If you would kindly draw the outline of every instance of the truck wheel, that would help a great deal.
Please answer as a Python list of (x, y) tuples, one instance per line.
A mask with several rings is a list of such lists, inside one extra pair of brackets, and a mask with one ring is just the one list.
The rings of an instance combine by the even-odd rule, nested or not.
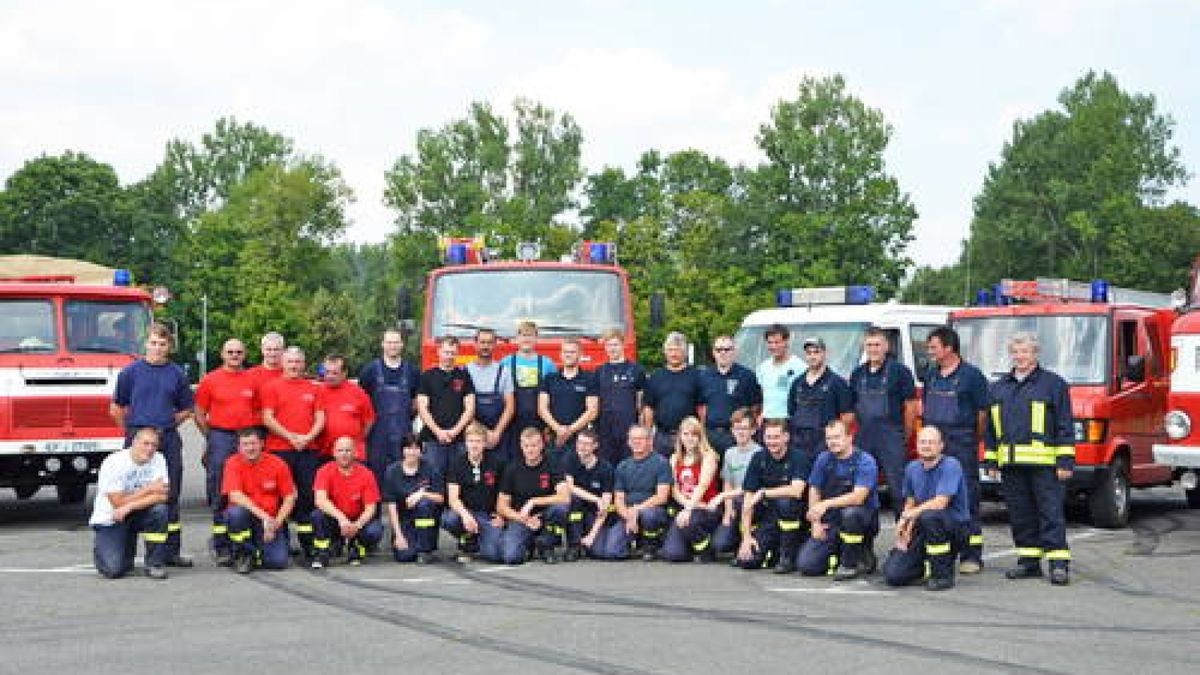
[(33, 485), (31, 486), (19, 486), (13, 488), (17, 498), (21, 500), (27, 500), (34, 496), (39, 490), (41, 486)]
[(84, 501), (87, 493), (88, 485), (85, 483), (79, 484), (56, 485), (56, 490), (59, 503), (64, 505), (80, 503)]
[(1185, 494), (1188, 505), (1191, 508), (1200, 508), (1200, 487), (1185, 490)]
[(1105, 528), (1121, 528), (1127, 525), (1130, 513), (1130, 488), (1127, 461), (1123, 455), (1116, 455), (1107, 468), (1101, 470), (1095, 489), (1089, 496), (1089, 505), (1092, 521), (1095, 526)]

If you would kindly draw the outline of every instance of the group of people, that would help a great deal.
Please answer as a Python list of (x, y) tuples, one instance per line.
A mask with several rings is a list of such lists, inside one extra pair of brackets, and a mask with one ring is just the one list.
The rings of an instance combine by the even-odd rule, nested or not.
[[(888, 584), (904, 585), (923, 580), (931, 591), (951, 588), (956, 574), (977, 574), (983, 567), (980, 513), (980, 440), (984, 471), (1001, 476), (1019, 558), (1008, 579), (1042, 577), (1045, 558), (1052, 584), (1070, 580), (1062, 497), (1074, 460), (1074, 432), (1068, 388), (1060, 376), (1038, 367), (1036, 334), (1018, 333), (1008, 341), (1013, 370), (992, 384), (959, 355), (958, 335), (947, 326), (933, 330), (926, 343), (933, 365), (922, 377), (921, 400), (912, 371), (890, 355), (886, 331), (867, 329), (862, 363), (845, 379), (826, 365), (826, 346), (820, 337), (803, 338), (803, 359), (791, 353), (789, 329), (772, 325), (764, 335), (769, 357), (754, 371), (736, 363), (733, 338), (721, 335), (713, 343), (714, 366), (700, 369), (686, 364), (686, 337), (672, 332), (664, 342), (665, 366), (649, 374), (625, 356), (624, 336), (614, 331), (602, 336), (607, 361), (592, 370), (581, 369), (582, 343), (563, 338), (558, 361), (537, 352), (537, 326), (526, 321), (517, 327), (515, 354), (496, 359), (497, 333), (477, 330), (474, 359), (460, 366), (457, 337), (437, 339), (437, 365), (422, 372), (403, 356), (403, 337), (397, 330), (384, 332), (381, 356), (362, 367), (357, 384), (348, 380), (344, 357), (325, 356), (322, 382), (307, 378), (305, 353), (274, 333), (262, 337), (263, 364), (246, 369), (244, 343), (232, 338), (221, 347), (222, 365), (204, 377), (193, 397), (181, 370), (168, 360), (170, 334), (161, 326), (151, 327), (144, 357), (121, 372), (113, 399), (112, 414), (127, 430), (128, 449), (108, 457), (101, 470), (94, 512), (96, 566), (107, 577), (130, 572), (137, 535), (143, 533), (148, 575), (165, 579), (165, 567), (192, 565), (179, 549), (178, 489), (182, 472), (178, 424), (191, 417), (208, 441), (204, 455), (215, 558), (239, 572), (286, 567), (295, 553), (319, 570), (338, 558), (360, 565), (375, 547), (389, 546), (396, 562), (434, 562), (441, 529), (455, 538), (458, 559), (517, 564), (536, 558), (552, 563), (583, 558), (711, 562), (724, 555), (737, 567), (853, 580), (878, 568), (874, 545), (881, 519), (880, 476), (886, 484), (897, 537), (881, 568)], [(908, 439), (915, 437), (916, 459), (908, 462)], [(291, 548), (289, 522), (295, 527), (297, 550)]]

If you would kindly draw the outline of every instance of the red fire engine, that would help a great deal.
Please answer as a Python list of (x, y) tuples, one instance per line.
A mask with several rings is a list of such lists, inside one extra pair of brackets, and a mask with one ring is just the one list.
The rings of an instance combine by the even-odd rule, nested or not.
[(61, 503), (82, 502), (105, 456), (123, 446), (123, 433), (108, 415), (108, 406), (118, 372), (137, 357), (151, 319), (152, 299), (146, 291), (130, 287), (130, 272), (116, 269), (112, 285), (80, 284), (70, 275), (0, 278), (0, 487), (12, 487), (20, 499), (30, 498), (43, 486), (55, 485)]
[(479, 328), (492, 328), (502, 340), (495, 356), (501, 357), (516, 350), (511, 340), (520, 321), (534, 321), (539, 328), (538, 353), (557, 359), (562, 338), (570, 336), (581, 340), (582, 366), (590, 370), (606, 361), (600, 336), (614, 328), (624, 334), (624, 353), (629, 360), (637, 357), (632, 308), (627, 273), (617, 265), (614, 243), (583, 241), (572, 254), (558, 261), (540, 261), (540, 246), (535, 243), (518, 244), (515, 261), (497, 261), (496, 252), (486, 248), (481, 237), (468, 238), (443, 238), (439, 243), (444, 264), (430, 273), (426, 286), (425, 308), (420, 342), (422, 369), (436, 365), (436, 339), (448, 334), (461, 340), (459, 359), (462, 364), (474, 359), (474, 335)]
[(1010, 370), (1006, 340), (1017, 331), (1031, 331), (1039, 337), (1041, 365), (1061, 375), (1070, 384), (1076, 440), (1076, 470), (1068, 488), (1073, 496), (1086, 497), (1093, 523), (1102, 527), (1122, 527), (1127, 523), (1130, 509), (1130, 488), (1170, 484), (1172, 468), (1154, 461), (1153, 445), (1166, 439), (1161, 422), (1167, 406), (1168, 376), (1167, 372), (1168, 338), (1175, 314), (1166, 295), (1119, 289), (1098, 280), (1090, 284), (1045, 278), (1029, 281), (1004, 280), (992, 295), (981, 292), (980, 305), (951, 313), (951, 324), (960, 334), (964, 358), (994, 378)]
[(1168, 411), (1164, 419), (1167, 440), (1154, 446), (1154, 457), (1157, 462), (1175, 467), (1174, 473), (1184, 489), (1188, 504), (1194, 508), (1200, 507), (1200, 426), (1200, 323), (1200, 281), (1200, 257), (1192, 267), (1190, 295), (1178, 297), (1177, 302), (1184, 311), (1176, 320), (1172, 328), (1170, 365), (1171, 375)]

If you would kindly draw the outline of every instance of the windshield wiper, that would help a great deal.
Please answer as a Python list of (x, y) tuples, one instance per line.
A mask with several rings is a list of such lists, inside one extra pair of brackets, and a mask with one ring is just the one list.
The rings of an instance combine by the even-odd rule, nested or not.
[(28, 346), (22, 347), (21, 346), (3, 349), (0, 349), (0, 353), (51, 353), (56, 349), (52, 346)]
[(570, 333), (580, 333), (585, 329), (581, 326), (553, 325), (555, 324), (543, 325), (539, 324), (538, 327), (539, 332)]
[(489, 327), (470, 323), (448, 322), (440, 325), (444, 328), (457, 328), (477, 331), (478, 330), (490, 328)]
[(71, 351), (82, 353), (105, 353), (118, 354), (131, 353), (119, 348), (94, 345), (85, 345), (81, 346), (75, 346), (71, 348)]

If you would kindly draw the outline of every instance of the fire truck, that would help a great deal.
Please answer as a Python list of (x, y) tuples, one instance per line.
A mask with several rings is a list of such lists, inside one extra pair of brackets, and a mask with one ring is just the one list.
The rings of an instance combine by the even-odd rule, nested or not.
[(1200, 271), (1200, 258), (1192, 267), (1190, 293), (1179, 293), (1175, 301), (1183, 312), (1174, 322), (1171, 333), (1169, 410), (1163, 420), (1168, 439), (1153, 446), (1154, 458), (1156, 462), (1174, 467), (1173, 475), (1178, 479), (1184, 489), (1188, 504), (1195, 509), (1200, 507), (1200, 423), (1200, 361)]
[[(1059, 279), (1041, 278), (1033, 280), (1004, 280), (991, 292), (981, 290), (978, 305), (953, 312), (950, 323), (960, 334), (963, 357), (994, 379), (1010, 371), (1007, 341), (1017, 331), (1031, 331), (1039, 337), (1041, 365), (1063, 377), (1070, 385), (1076, 447), (1076, 469), (1067, 489), (1072, 498), (1085, 499), (1094, 525), (1110, 528), (1126, 526), (1130, 512), (1130, 489), (1171, 484), (1172, 467), (1154, 461), (1153, 446), (1167, 439), (1161, 422), (1167, 409), (1169, 336), (1176, 314), (1167, 295), (1115, 288), (1102, 280), (1085, 283)], [(995, 494), (996, 484), (984, 485)]]
[(100, 464), (109, 453), (123, 447), (123, 432), (109, 416), (109, 403), (118, 372), (138, 356), (151, 320), (152, 298), (146, 291), (133, 287), (127, 270), (114, 270), (111, 283), (83, 283), (74, 275), (0, 277), (0, 487), (11, 487), (20, 499), (29, 499), (44, 486), (55, 486), (60, 503), (76, 503), (85, 499), (88, 485), (96, 480)]
[(624, 335), (624, 354), (631, 360), (636, 358), (636, 340), (627, 272), (617, 265), (615, 243), (582, 241), (571, 254), (556, 261), (541, 260), (541, 246), (536, 243), (518, 243), (514, 260), (500, 260), (498, 251), (486, 247), (482, 237), (440, 238), (439, 243), (443, 265), (429, 273), (425, 288), (425, 305), (420, 340), (422, 369), (433, 367), (437, 362), (436, 339), (446, 335), (460, 339), (459, 363), (471, 362), (475, 355), (474, 336), (480, 328), (492, 328), (501, 339), (496, 358), (515, 352), (514, 338), (518, 322), (534, 321), (540, 330), (536, 351), (557, 360), (562, 339), (569, 336), (581, 340), (581, 366), (590, 369), (606, 362), (601, 335), (615, 328)]

